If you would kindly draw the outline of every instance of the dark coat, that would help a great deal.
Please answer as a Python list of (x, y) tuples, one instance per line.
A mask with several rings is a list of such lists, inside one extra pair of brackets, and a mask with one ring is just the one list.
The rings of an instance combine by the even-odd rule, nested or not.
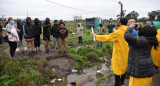
[(53, 37), (54, 37), (58, 38), (57, 33), (57, 29), (58, 31), (59, 25), (58, 24), (54, 24), (54, 26), (52, 28), (52, 33)]
[(107, 31), (110, 33), (114, 32), (113, 31), (113, 28), (116, 26), (112, 24), (110, 24), (107, 26), (109, 30)]
[(43, 26), (43, 36), (44, 38), (49, 37), (50, 37), (51, 33), (51, 26), (49, 26), (47, 25), (52, 23), (48, 22), (49, 21), (51, 20), (48, 18), (46, 18), (44, 23)]
[(151, 49), (153, 45), (153, 42), (157, 42), (155, 37), (146, 37), (142, 36), (138, 37), (132, 36), (132, 31), (133, 29), (129, 27), (126, 31), (124, 36), (126, 41), (131, 45), (129, 52), (128, 61), (127, 69), (126, 73), (130, 76), (132, 76), (138, 78), (142, 78), (149, 77), (153, 76), (154, 72), (154, 65), (152, 59), (151, 53)]
[(33, 28), (34, 26), (35, 36), (40, 36), (42, 32), (42, 29), (41, 24), (34, 24)]
[(51, 34), (51, 26), (48, 26), (48, 24), (43, 24), (43, 37), (49, 37)]
[(2, 25), (0, 25), (0, 35), (2, 34), (3, 28), (2, 30)]
[(24, 35), (25, 39), (30, 39), (34, 38), (35, 34), (35, 32), (32, 24), (27, 25), (29, 24), (25, 24), (24, 27)]
[(20, 23), (19, 22), (21, 21), (17, 21), (17, 29), (18, 29), (22, 31), (18, 32), (18, 34), (23, 34), (23, 25)]

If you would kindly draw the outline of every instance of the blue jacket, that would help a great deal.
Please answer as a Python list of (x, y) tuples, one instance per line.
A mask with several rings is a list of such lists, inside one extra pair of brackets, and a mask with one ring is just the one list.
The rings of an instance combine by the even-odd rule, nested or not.
[[(138, 30), (134, 29), (132, 31), (132, 36), (137, 36), (137, 31)], [(130, 43), (129, 45), (129, 49), (131, 47)]]

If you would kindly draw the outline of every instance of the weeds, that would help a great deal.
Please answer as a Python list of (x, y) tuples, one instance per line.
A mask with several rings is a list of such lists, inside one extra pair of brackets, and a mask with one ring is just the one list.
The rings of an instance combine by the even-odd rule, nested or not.
[[(13, 60), (4, 60), (0, 62), (2, 62), (1, 66), (2, 64), (2, 69), (0, 71), (0, 75), (4, 75), (2, 76), (0, 76), (0, 86), (14, 86), (18, 84), (22, 85), (23, 86), (27, 84), (29, 85), (33, 84), (31, 85), (40, 85), (44, 84), (49, 83), (50, 80), (57, 77), (56, 73), (54, 73), (49, 69), (45, 69), (38, 64), (37, 65), (37, 60), (31, 59), (27, 58), (29, 57), (23, 57), (25, 58), (21, 58)], [(40, 63), (43, 64), (43, 62)], [(43, 72), (42, 70), (43, 68)]]
[(104, 76), (100, 78), (96, 81), (97, 84), (104, 80), (106, 80), (110, 78), (110, 77), (114, 75), (114, 73), (110, 70), (107, 75)]

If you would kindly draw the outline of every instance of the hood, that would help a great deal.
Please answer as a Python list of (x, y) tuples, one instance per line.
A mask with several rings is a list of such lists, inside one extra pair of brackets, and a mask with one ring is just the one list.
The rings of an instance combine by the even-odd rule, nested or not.
[(20, 25), (21, 23), (21, 21), (19, 20), (17, 20), (17, 25)]
[(81, 28), (82, 26), (83, 28), (82, 23), (78, 23), (78, 26), (79, 24)]
[(49, 24), (50, 22), (49, 23), (47, 22), (51, 20), (47, 17), (45, 20), (45, 24)]
[(37, 18), (35, 18), (34, 22), (35, 24), (39, 24), (39, 19)]
[(29, 18), (31, 21), (31, 18), (29, 17), (26, 18), (26, 23), (29, 24), (32, 22), (30, 21), (29, 23), (28, 20)]

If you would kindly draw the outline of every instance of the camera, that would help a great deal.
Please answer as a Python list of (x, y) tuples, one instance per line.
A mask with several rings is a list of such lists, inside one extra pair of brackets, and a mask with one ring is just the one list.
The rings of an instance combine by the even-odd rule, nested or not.
[(138, 23), (135, 23), (135, 27), (133, 28), (137, 28), (138, 27)]

